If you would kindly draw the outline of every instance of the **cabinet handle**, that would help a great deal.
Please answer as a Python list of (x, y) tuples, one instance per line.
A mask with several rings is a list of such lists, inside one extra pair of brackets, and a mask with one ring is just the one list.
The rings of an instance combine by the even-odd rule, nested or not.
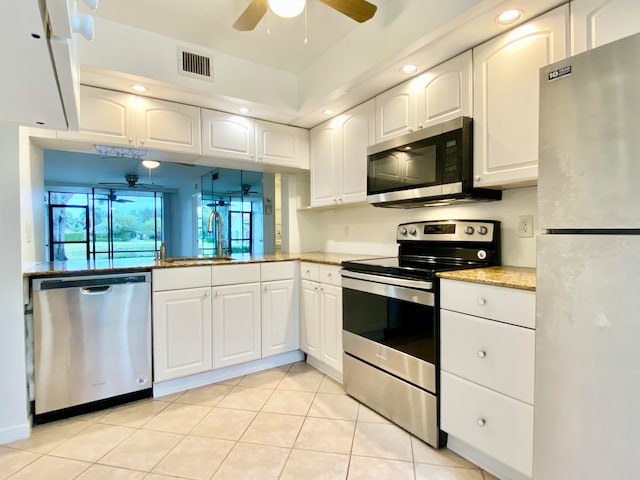
[(338, 200), (338, 203), (342, 203), (343, 201), (342, 197), (341, 199), (340, 197)]
[(132, 137), (128, 137), (128, 141), (129, 145), (133, 145), (133, 139)]
[(486, 420), (482, 418), (479, 418), (477, 421), (478, 426), (483, 427), (486, 425)]
[(409, 128), (408, 127), (407, 132), (410, 133), (414, 132), (414, 129), (413, 128)]
[(482, 178), (478, 175), (477, 174), (474, 178), (475, 181), (480, 181), (481, 179)]
[(418, 124), (418, 129), (423, 129), (423, 124), (421, 123)]
[(210, 292), (209, 291), (205, 291), (205, 297), (209, 297), (210, 296)]
[(479, 298), (477, 302), (478, 304), (478, 305), (482, 306), (486, 305), (487, 302), (486, 299), (482, 298)]
[(140, 139), (140, 146), (143, 147), (145, 142), (145, 139)]
[(219, 290), (218, 292), (217, 290), (215, 293), (215, 296), (219, 296), (220, 294)]
[(306, 270), (305, 271), (306, 274), (310, 274), (310, 270), (308, 269)]
[(486, 352), (482, 350), (481, 350), (477, 352), (477, 356), (482, 359), (486, 357)]
[(264, 291), (269, 291), (269, 286), (265, 286), (264, 289)]

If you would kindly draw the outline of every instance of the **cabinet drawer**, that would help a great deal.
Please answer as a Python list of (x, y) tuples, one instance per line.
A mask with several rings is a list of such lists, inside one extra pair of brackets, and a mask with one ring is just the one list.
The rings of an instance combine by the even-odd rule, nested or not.
[(441, 429), (529, 477), (532, 475), (533, 425), (533, 407), (442, 371), (441, 376)]
[(283, 262), (261, 263), (261, 281), (267, 281), (293, 279), (295, 276), (296, 261), (286, 261), (288, 262)]
[(535, 334), (533, 330), (484, 319), (445, 310), (441, 310), (441, 369), (520, 400), (533, 405)]
[(210, 266), (198, 266), (194, 267), (184, 267), (157, 269), (153, 269), (152, 282), (153, 291), (161, 291), (182, 289), (204, 287), (209, 287), (211, 284), (212, 272)]
[(340, 273), (341, 267), (332, 265), (320, 265), (319, 276), (320, 282), (331, 285), (337, 286), (341, 286), (341, 277)]
[(222, 266), (214, 266), (212, 272), (212, 285), (231, 285), (236, 284), (260, 282), (260, 264), (257, 263), (253, 264), (228, 265)]
[(301, 262), (300, 267), (301, 274), (300, 272), (301, 279), (316, 281), (320, 281), (320, 265), (308, 262)]
[(441, 308), (500, 321), (529, 328), (535, 328), (535, 293), (530, 291), (443, 279), (441, 283)]

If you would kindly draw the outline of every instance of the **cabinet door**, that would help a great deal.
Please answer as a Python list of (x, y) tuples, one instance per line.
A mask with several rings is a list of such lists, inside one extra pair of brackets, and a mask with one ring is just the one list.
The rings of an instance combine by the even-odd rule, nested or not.
[(266, 282), (262, 284), (263, 289), (262, 304), (262, 358), (296, 350), (299, 344), (297, 305), (294, 293), (294, 279)]
[(565, 5), (473, 49), (475, 86), (474, 105), (474, 185), (479, 187), (536, 184), (538, 172), (538, 116), (539, 68), (564, 58), (568, 55), (567, 29), (568, 9)]
[(192, 106), (159, 100), (139, 97), (138, 101), (136, 121), (136, 128), (137, 146), (146, 148), (185, 153), (201, 154), (201, 143), (200, 108)]
[(311, 197), (310, 202), (311, 206), (322, 206), (337, 204), (336, 179), (338, 168), (338, 144), (339, 126), (336, 126), (336, 121), (331, 120), (312, 129), (310, 133), (311, 156), (310, 160), (311, 168)]
[(202, 109), (201, 113), (202, 119), (202, 154), (222, 158), (255, 161), (255, 125), (253, 120), (242, 116)]
[(413, 81), (414, 90), (417, 94), (417, 128), (424, 128), (461, 116), (472, 116), (472, 81), (473, 71), (472, 52), (470, 50), (442, 64), (419, 76)]
[(320, 350), (321, 346), (320, 341), (321, 336), (320, 323), (320, 298), (319, 283), (307, 280), (301, 280), (301, 317), (300, 321), (301, 335), (300, 348), (306, 353), (319, 359), (321, 358)]
[(213, 336), (214, 368), (225, 367), (261, 358), (261, 328), (260, 287), (258, 283), (217, 287), (213, 287)]
[(375, 100), (371, 100), (341, 115), (341, 124), (340, 152), (339, 157), (341, 168), (339, 179), (340, 183), (338, 198), (340, 203), (366, 202), (367, 172), (367, 147), (375, 142)]
[(155, 382), (160, 382), (206, 371), (212, 370), (212, 317), (210, 287), (167, 291), (154, 293), (153, 298), (154, 376)]
[(640, 3), (636, 0), (580, 0), (571, 3), (572, 49), (572, 54), (577, 54), (604, 44), (609, 43), (627, 36), (640, 32)]
[(416, 125), (416, 106), (415, 97), (412, 92), (412, 83), (409, 81), (395, 87), (379, 95), (375, 99), (376, 117), (376, 127), (375, 144), (384, 141), (414, 130)]
[(342, 291), (341, 287), (322, 284), (321, 289), (321, 306), (320, 310), (321, 336), (321, 360), (339, 372), (342, 372)]
[(135, 96), (119, 92), (83, 86), (80, 89), (80, 130), (76, 132), (59, 131), (57, 134), (58, 138), (84, 141), (99, 144), (122, 146), (127, 146), (135, 142)]
[(309, 160), (309, 154), (308, 150), (309, 144), (308, 131), (300, 128), (261, 121), (256, 121), (256, 149), (259, 162), (269, 164), (289, 167), (302, 168), (308, 168)]

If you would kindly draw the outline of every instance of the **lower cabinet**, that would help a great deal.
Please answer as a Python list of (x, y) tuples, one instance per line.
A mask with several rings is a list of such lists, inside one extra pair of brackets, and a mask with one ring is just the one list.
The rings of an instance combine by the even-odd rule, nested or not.
[(339, 267), (325, 265), (303, 264), (301, 268), (303, 279), (301, 283), (301, 337), (300, 348), (310, 356), (315, 358), (341, 375), (342, 371), (342, 292), (340, 281)]
[(153, 313), (154, 377), (156, 382), (163, 381), (212, 370), (212, 319), (211, 288), (207, 287), (155, 292), (153, 298)]
[(495, 461), (515, 473), (504, 473), (509, 478), (532, 478), (535, 329), (535, 293), (530, 291), (442, 279), (441, 284), (441, 428), (451, 436), (460, 440), (481, 454)]
[(294, 296), (295, 288), (295, 279), (262, 282), (262, 358), (288, 352), (298, 349), (299, 345), (297, 303)]
[(244, 284), (214, 287), (212, 291), (213, 325), (213, 368), (221, 368), (261, 358), (261, 316), (260, 283)]

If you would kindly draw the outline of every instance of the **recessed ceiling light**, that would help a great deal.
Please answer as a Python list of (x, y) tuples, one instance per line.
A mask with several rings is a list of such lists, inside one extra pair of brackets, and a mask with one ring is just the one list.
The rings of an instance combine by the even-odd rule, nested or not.
[(328, 115), (333, 115), (335, 112), (331, 109), (325, 109), (321, 112), (325, 115), (330, 116)]
[(418, 67), (415, 65), (411, 64), (408, 64), (401, 67), (400, 71), (405, 74), (413, 74), (417, 72), (418, 71)]
[(139, 84), (135, 84), (130, 87), (133, 91), (140, 93), (143, 93), (148, 91), (148, 89), (144, 86)]
[(245, 107), (242, 107), (237, 109), (237, 112), (244, 115), (249, 114), (251, 112), (250, 109), (249, 109)]
[(501, 13), (496, 19), (496, 22), (502, 25), (508, 25), (516, 22), (521, 18), (523, 14), (522, 10), (515, 9), (511, 9)]
[(157, 168), (160, 164), (160, 162), (153, 160), (143, 160), (142, 163), (143, 166), (149, 169), (152, 169)]

